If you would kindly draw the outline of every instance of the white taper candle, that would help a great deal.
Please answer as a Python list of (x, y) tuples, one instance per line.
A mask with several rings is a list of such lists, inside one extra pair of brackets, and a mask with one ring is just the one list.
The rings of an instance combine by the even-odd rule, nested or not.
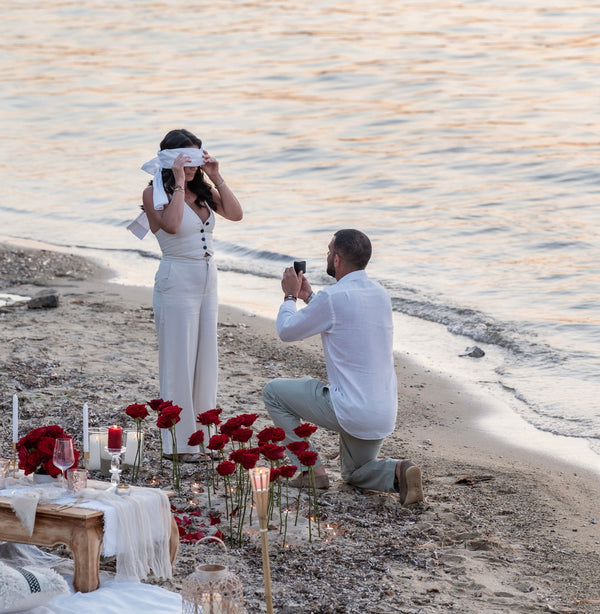
[(89, 412), (87, 403), (84, 403), (83, 408), (83, 449), (84, 453), (89, 452), (89, 435), (88, 428), (89, 416)]
[(18, 412), (19, 414), (18, 398), (17, 394), (13, 394), (13, 430), (12, 434), (13, 438), (13, 443), (17, 443), (19, 438), (18, 437)]

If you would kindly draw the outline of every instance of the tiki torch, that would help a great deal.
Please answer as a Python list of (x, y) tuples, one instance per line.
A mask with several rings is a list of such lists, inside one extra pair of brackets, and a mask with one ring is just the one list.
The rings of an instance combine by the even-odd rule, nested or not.
[(259, 520), (261, 539), (261, 544), (265, 590), (265, 598), (267, 609), (267, 614), (273, 614), (270, 569), (268, 545), (268, 507), (270, 475), (270, 469), (265, 467), (255, 467), (249, 471), (254, 500)]

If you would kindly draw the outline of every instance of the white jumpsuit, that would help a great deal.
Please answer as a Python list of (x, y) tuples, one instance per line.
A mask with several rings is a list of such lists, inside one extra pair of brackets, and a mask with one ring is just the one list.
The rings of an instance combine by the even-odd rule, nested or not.
[[(217, 290), (217, 271), (213, 256), (213, 230), (215, 223), (215, 215), (212, 209), (205, 223), (186, 203), (181, 225), (177, 233), (169, 234), (161, 229), (155, 234), (162, 252), (162, 258), (155, 277), (153, 305), (159, 352), (160, 397), (164, 400), (169, 400), (183, 409), (180, 422), (176, 426), (176, 432), (178, 453), (196, 453), (200, 451), (199, 446), (191, 447), (187, 445), (190, 435), (202, 427), (195, 420), (198, 414), (215, 407), (218, 375), (217, 332), (218, 299)], [(172, 454), (172, 440), (168, 430), (162, 429), (163, 453)]]

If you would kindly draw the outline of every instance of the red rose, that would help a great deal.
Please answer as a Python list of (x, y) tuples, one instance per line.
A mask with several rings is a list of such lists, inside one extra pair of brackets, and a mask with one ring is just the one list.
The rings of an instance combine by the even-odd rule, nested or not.
[(158, 407), (157, 411), (160, 413), (165, 409), (169, 407), (174, 406), (173, 401), (163, 401)]
[(134, 419), (142, 419), (146, 418), (149, 414), (145, 404), (130, 404), (125, 410), (126, 414), (130, 417)]
[(283, 466), (279, 467), (280, 473), (282, 477), (287, 478), (292, 478), (295, 474), (297, 470), (297, 466), (295, 465), (281, 465)]
[(211, 437), (207, 446), (211, 450), (222, 450), (229, 441), (229, 436), (222, 434), (216, 434)]
[(272, 443), (266, 443), (259, 446), (259, 449), (263, 456), (269, 460), (274, 461), (283, 459), (285, 452), (285, 448), (276, 444)]
[(267, 427), (260, 431), (257, 436), (259, 443), (273, 442), (282, 441), (285, 439), (286, 435), (284, 430), (280, 428), (276, 427)]
[(47, 436), (56, 438), (65, 438), (70, 436), (58, 425), (51, 425), (40, 429), (43, 431), (42, 436)]
[(254, 468), (259, 459), (259, 454), (246, 450), (244, 450), (245, 453), (241, 459), (240, 462), (245, 469), (248, 470)]
[(56, 440), (55, 438), (51, 437), (45, 437), (40, 438), (38, 445), (37, 451), (42, 455), (51, 457), (53, 456)]
[(49, 458), (41, 465), (40, 469), (45, 473), (54, 477), (58, 477), (61, 473), (60, 468), (56, 467), (53, 462), (51, 458)]
[(241, 427), (242, 425), (242, 420), (240, 416), (236, 416), (228, 419), (225, 423), (221, 424), (220, 429), (221, 433), (231, 436), (232, 432)]
[(239, 462), (240, 462), (241, 455), (247, 450), (245, 449), (238, 449), (231, 452), (228, 457), (230, 461)]
[(255, 466), (259, 459), (259, 453), (253, 450), (247, 449), (241, 448), (243, 449), (236, 450), (230, 454), (229, 459), (234, 461), (242, 465), (245, 469), (249, 470)]
[(222, 461), (215, 469), (219, 475), (224, 476), (230, 475), (234, 473), (236, 468), (235, 462), (227, 461)]
[(188, 444), (190, 446), (195, 446), (203, 444), (205, 435), (203, 430), (198, 430), (189, 437)]
[(23, 469), (26, 475), (35, 471), (37, 467), (42, 465), (46, 458), (37, 450), (35, 450), (30, 453), (29, 454), (25, 448), (19, 454), (19, 467)]
[(236, 429), (231, 433), (231, 439), (241, 443), (245, 443), (249, 441), (253, 434), (253, 430), (249, 428), (240, 427)]
[(281, 474), (280, 472), (280, 468), (274, 467), (273, 466), (270, 470), (270, 483), (274, 482), (275, 481), (279, 478)]
[(40, 466), (41, 466), (46, 459), (38, 450), (33, 450), (32, 452), (28, 452), (26, 448), (24, 447), (19, 450), (18, 456), (19, 460), (18, 465), (21, 470), (22, 468), (27, 476), (32, 473)]
[(150, 406), (153, 411), (157, 411), (158, 412), (160, 406), (164, 403), (164, 399), (155, 399), (148, 401), (148, 403), (149, 407)]
[(293, 431), (298, 437), (307, 438), (311, 436), (317, 429), (318, 427), (312, 425), (308, 423), (304, 423), (293, 429)]
[(180, 413), (182, 412), (182, 408), (178, 406), (174, 405), (170, 405), (163, 408), (161, 405), (161, 410), (156, 423), (159, 428), (170, 428), (172, 427), (181, 420)]
[(307, 450), (296, 455), (303, 466), (311, 466), (315, 465), (318, 457), (318, 453), (313, 451)]
[(218, 425), (221, 421), (219, 415), (223, 410), (219, 408), (216, 408), (205, 411), (197, 416), (196, 421), (203, 425), (208, 426), (213, 424)]
[(258, 414), (254, 413), (248, 414), (250, 413), (245, 413), (247, 414), (241, 414), (240, 417), (242, 421), (242, 426), (247, 427), (251, 427), (254, 423), (258, 418)]
[(296, 455), (307, 450), (310, 446), (308, 442), (304, 440), (299, 441), (295, 441), (291, 442), (286, 446), (289, 451)]

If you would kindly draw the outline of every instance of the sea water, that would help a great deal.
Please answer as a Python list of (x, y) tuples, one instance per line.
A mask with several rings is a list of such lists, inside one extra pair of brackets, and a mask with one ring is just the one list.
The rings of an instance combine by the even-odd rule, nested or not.
[[(539, 431), (578, 438), (600, 453), (600, 413), (599, 116), (600, 6), (597, 2), (545, 0), (401, 0), (282, 2), (147, 0), (33, 0), (0, 5), (1, 132), (2, 136), (0, 235), (13, 241), (31, 240), (93, 256), (112, 267), (119, 282), (151, 286), (160, 251), (152, 235), (140, 241), (124, 229), (139, 211), (141, 192), (150, 178), (140, 170), (168, 130), (183, 126), (200, 136), (243, 205), (246, 216), (240, 224), (219, 219), (216, 230), (221, 299), (274, 318), (281, 297), (279, 283), (282, 269), (297, 258), (307, 259), (307, 276), (316, 288), (330, 283), (324, 271), (326, 247), (335, 229), (359, 227), (371, 237), (375, 253), (367, 271), (390, 291), (396, 316), (396, 347), (421, 363), (477, 381), (489, 394), (500, 394), (522, 419)], [(476, 344), (487, 353), (481, 360), (458, 356)]]

